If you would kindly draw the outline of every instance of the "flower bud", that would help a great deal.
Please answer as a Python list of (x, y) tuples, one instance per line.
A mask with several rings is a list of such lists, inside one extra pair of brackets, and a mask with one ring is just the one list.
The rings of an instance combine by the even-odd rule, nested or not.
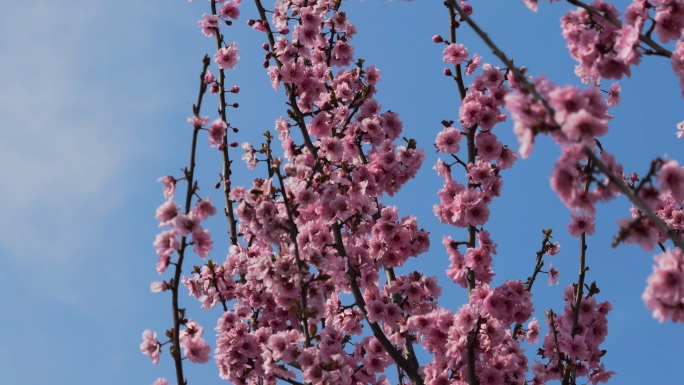
[(439, 35), (435, 35), (432, 37), (432, 41), (435, 43), (439, 43), (444, 41), (442, 37)]
[(449, 68), (445, 68), (444, 71), (444, 75), (447, 76), (453, 76), (453, 75), (450, 69)]

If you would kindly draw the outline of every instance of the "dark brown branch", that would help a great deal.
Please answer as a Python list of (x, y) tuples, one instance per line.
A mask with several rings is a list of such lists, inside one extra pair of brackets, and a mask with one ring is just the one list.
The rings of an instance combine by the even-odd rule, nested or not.
[[(347, 277), (356, 303), (372, 330), (373, 334), (397, 365), (401, 367), (407, 374), (413, 384), (420, 385), (424, 384), (423, 380), (418, 371), (420, 367), (410, 363), (407, 359), (405, 359), (389, 340), (384, 333), (381, 328), (377, 323), (369, 321), (366, 308), (366, 304), (357, 281), (357, 275), (348, 260), (347, 265)], [(340, 225), (335, 222), (332, 226), (335, 242), (335, 246), (338, 253), (341, 257), (347, 258), (346, 252), (342, 238)]]
[[(659, 218), (653, 212), (636, 194), (596, 156), (591, 148), (584, 146), (584, 152), (588, 155), (590, 161), (603, 172), (630, 201), (642, 211), (646, 217), (650, 220), (679, 248), (684, 250), (684, 241), (681, 240), (675, 231), (671, 229)], [(512, 62), (489, 38), (460, 7), (454, 0), (445, 0), (456, 9), (461, 16), (490, 48), (495, 55), (507, 65), (509, 69), (515, 74), (517, 80), (544, 105), (545, 109), (553, 116), (555, 113), (546, 100), (538, 93), (534, 87), (524, 76), (518, 68), (514, 66)]]
[[(181, 312), (178, 304), (179, 286), (181, 281), (182, 265), (187, 245), (188, 247), (187, 237), (182, 237), (180, 247), (178, 251), (178, 259), (175, 264), (175, 269), (174, 278), (172, 282), (172, 302), (173, 318), (172, 347), (172, 354), (174, 361), (177, 380), (178, 384), (186, 384), (183, 373), (180, 341), (179, 340), (180, 329), (182, 322)], [(195, 125), (193, 132), (189, 169), (185, 168), (185, 176), (187, 183), (187, 188), (184, 211), (185, 215), (189, 213), (191, 209), (192, 197), (196, 189), (196, 184), (194, 181), (194, 175), (196, 151), (197, 139), (201, 126)], [(199, 118), (203, 96), (207, 89), (204, 79), (207, 70), (210, 63), (209, 55), (205, 55), (203, 59), (203, 65), (200, 77), (200, 87), (197, 102), (193, 106), (193, 113), (196, 118)]]
[[(229, 229), (229, 235), (232, 246), (238, 246), (237, 233), (237, 222), (234, 215), (233, 202), (230, 198), (230, 192), (231, 188), (230, 181), (231, 171), (230, 167), (232, 163), (228, 151), (228, 131), (226, 128), (226, 134), (223, 140), (222, 145), (223, 170), (222, 171), (223, 181), (223, 186), (225, 202), (224, 212), (228, 221)], [(227, 105), (225, 95), (225, 71), (219, 67), (219, 76), (218, 80), (219, 90), (219, 111), (222, 121), (228, 126), (226, 109)], [(215, 38), (217, 51), (222, 48), (222, 35), (217, 27), (215, 30)], [(216, 0), (211, 0), (211, 7), (212, 15), (217, 15)]]
[[(616, 19), (611, 15), (605, 12), (599, 10), (587, 4), (577, 0), (565, 0), (569, 3), (584, 9), (591, 14), (601, 17), (608, 21), (618, 28), (622, 29), (622, 24), (620, 20)], [(639, 40), (651, 47), (655, 55), (663, 56), (669, 58), (672, 56), (672, 52), (659, 45), (650, 37), (650, 33), (645, 34), (647, 35), (639, 34)]]

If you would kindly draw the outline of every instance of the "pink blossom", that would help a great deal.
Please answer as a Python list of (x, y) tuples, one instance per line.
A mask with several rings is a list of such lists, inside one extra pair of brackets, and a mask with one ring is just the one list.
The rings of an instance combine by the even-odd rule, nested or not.
[(211, 70), (207, 70), (204, 79), (205, 84), (210, 84), (216, 81), (214, 75)]
[(188, 214), (180, 214), (175, 217), (173, 221), (173, 225), (178, 235), (183, 236), (183, 237), (200, 230), (200, 219), (192, 212)]
[(160, 292), (164, 292), (167, 290), (171, 289), (171, 285), (168, 282), (164, 281), (155, 281), (157, 282), (152, 282), (150, 286), (151, 292), (156, 293), (162, 291)]
[(210, 197), (206, 197), (204, 200), (200, 199), (192, 210), (195, 216), (197, 216), (201, 220), (205, 220), (211, 216), (216, 215), (216, 208), (212, 205)]
[(468, 56), (468, 52), (466, 48), (461, 44), (454, 44), (450, 44), (444, 49), (443, 54), (444, 54), (443, 61), (450, 63), (454, 65), (460, 65)]
[(674, 199), (679, 203), (684, 203), (684, 169), (680, 166), (676, 160), (670, 160), (665, 162), (664, 162), (659, 171), (657, 181), (662, 189), (670, 191)]
[(570, 114), (562, 125), (561, 128), (562, 132), (566, 134), (569, 139), (574, 140), (579, 140), (584, 144), (591, 147), (595, 144), (593, 137), (602, 136), (607, 132), (608, 128), (605, 120), (597, 118), (585, 110), (583, 109), (578, 112)]
[(172, 198), (174, 196), (176, 188), (176, 184), (177, 180), (172, 176), (171, 175), (167, 175), (156, 180), (159, 182), (163, 182), (164, 184), (163, 190), (164, 192), (164, 197), (168, 198)]
[(529, 344), (536, 344), (538, 340), (540, 333), (540, 326), (536, 318), (534, 318), (528, 325), (526, 335)]
[(619, 85), (619, 83), (613, 83), (610, 88), (608, 92), (608, 96), (606, 101), (609, 106), (614, 107), (620, 104), (620, 95), (621, 89)]
[(224, 18), (229, 18), (236, 19), (239, 17), (240, 13), (238, 6), (233, 2), (231, 1), (227, 1), (220, 7), (219, 12), (220, 16)]
[(213, 240), (212, 240), (208, 230), (204, 230), (194, 231), (192, 234), (192, 241), (194, 244), (193, 249), (196, 254), (202, 258), (205, 258), (213, 248)]
[(227, 47), (222, 48), (215, 54), (214, 59), (220, 69), (234, 69), (240, 57), (237, 54), (238, 49), (235, 42), (233, 42)]
[(570, 235), (577, 237), (584, 233), (590, 236), (595, 235), (595, 219), (593, 215), (590, 215), (581, 213), (579, 214), (571, 214), (572, 221), (567, 225)]
[(212, 123), (208, 130), (209, 134), (209, 146), (212, 147), (219, 146), (223, 141), (223, 139), (226, 135), (227, 124), (219, 118), (212, 122)]
[(164, 378), (159, 378), (153, 382), (152, 385), (168, 385), (168, 381)]
[(166, 270), (170, 263), (170, 255), (168, 254), (161, 254), (159, 257), (158, 261), (156, 264), (156, 270), (159, 274), (163, 274)]
[(203, 364), (209, 361), (210, 359), (209, 353), (211, 352), (211, 347), (202, 339), (196, 341), (192, 341), (185, 344), (184, 348), (184, 353), (187, 358), (192, 362), (196, 363)]
[(156, 219), (160, 221), (159, 227), (171, 225), (171, 221), (178, 215), (180, 208), (172, 199), (170, 199), (156, 209)]
[(218, 16), (214, 15), (205, 14), (203, 15), (203, 19), (198, 21), (198, 24), (202, 30), (203, 34), (208, 37), (213, 36), (217, 31), (219, 26), (218, 21)]
[(161, 233), (157, 235), (155, 240), (153, 244), (157, 250), (157, 252), (160, 256), (163, 255), (169, 255), (178, 249), (180, 245), (177, 238), (178, 234), (175, 230), (169, 230)]
[(159, 361), (161, 349), (161, 344), (157, 340), (156, 332), (153, 332), (149, 330), (145, 330), (142, 335), (143, 341), (140, 345), (140, 349), (142, 353), (148, 355), (152, 361), (153, 365), (157, 365)]
[(653, 312), (653, 316), (661, 322), (663, 322), (669, 318), (674, 322), (679, 322), (684, 323), (684, 258), (681, 250), (676, 249), (658, 255), (654, 258), (657, 263), (653, 268), (653, 272), (648, 278), (648, 285), (642, 297), (648, 308)]
[(197, 128), (198, 127), (200, 128), (207, 124), (210, 119), (208, 116), (203, 117), (201, 116), (193, 116), (187, 119), (187, 121), (192, 125)]
[(548, 276), (549, 274), (548, 282), (549, 286), (553, 285), (554, 284), (558, 284), (559, 272), (553, 265), (552, 263), (549, 263), (549, 267)]

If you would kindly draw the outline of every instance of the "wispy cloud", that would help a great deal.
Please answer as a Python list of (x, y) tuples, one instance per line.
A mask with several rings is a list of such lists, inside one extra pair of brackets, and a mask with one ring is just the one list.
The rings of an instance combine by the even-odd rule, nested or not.
[(116, 67), (111, 65), (116, 58), (111, 46), (122, 40), (134, 40), (134, 31), (107, 21), (108, 5), (81, 1), (39, 1), (0, 5), (0, 50), (3, 56), (0, 66), (0, 197), (3, 207), (0, 217), (0, 265), (32, 271), (26, 277), (49, 289), (44, 294), (71, 302), (79, 302), (73, 279), (84, 270), (86, 260), (97, 242), (97, 226), (121, 202), (124, 192), (122, 179), (134, 159), (141, 154), (141, 147), (135, 139), (136, 117), (154, 108), (154, 97), (132, 100), (129, 89), (122, 89), (121, 82), (135, 82), (131, 77), (144, 76), (145, 69), (141, 68), (137, 75), (118, 71), (112, 79), (104, 77)]

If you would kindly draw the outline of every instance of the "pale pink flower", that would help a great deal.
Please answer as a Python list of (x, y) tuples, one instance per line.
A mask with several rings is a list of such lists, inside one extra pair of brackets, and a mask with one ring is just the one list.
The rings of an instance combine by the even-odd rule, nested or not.
[(540, 335), (540, 326), (536, 318), (534, 318), (528, 325), (526, 335), (529, 344), (536, 344)]
[(187, 119), (188, 123), (189, 123), (195, 127), (202, 127), (207, 124), (210, 118), (207, 116), (204, 117), (200, 116), (193, 116)]
[(156, 209), (156, 217), (160, 222), (159, 227), (171, 225), (171, 221), (178, 215), (180, 208), (172, 199), (170, 199)]
[(468, 75), (472, 74), (478, 67), (480, 65), (482, 57), (478, 54), (477, 53), (473, 55), (473, 59), (469, 60), (465, 70), (465, 74)]
[(201, 230), (192, 232), (192, 241), (194, 244), (193, 249), (196, 254), (202, 258), (205, 258), (213, 248), (213, 241), (207, 229)]
[(211, 216), (215, 215), (217, 211), (215, 207), (212, 205), (210, 197), (206, 197), (206, 198), (197, 202), (196, 206), (192, 210), (197, 217), (201, 220), (205, 220)]
[(168, 385), (168, 381), (164, 378), (159, 378), (153, 382), (152, 385)]
[(148, 355), (154, 365), (158, 365), (161, 349), (161, 344), (157, 340), (156, 333), (149, 330), (145, 330), (142, 335), (143, 341), (140, 345), (140, 349), (142, 353)]
[(552, 263), (549, 263), (549, 267), (548, 276), (549, 274), (548, 282), (549, 286), (553, 285), (554, 284), (558, 284), (559, 272), (553, 265)]
[(169, 230), (161, 233), (157, 235), (155, 240), (153, 243), (159, 255), (170, 255), (179, 248), (179, 244), (177, 236), (177, 232), (174, 230)]
[(151, 292), (156, 293), (162, 291), (160, 292), (164, 292), (167, 290), (171, 289), (171, 285), (168, 282), (164, 281), (155, 281), (150, 284), (150, 286)]
[(462, 139), (462, 135), (460, 131), (451, 127), (446, 127), (443, 131), (438, 134), (436, 140), (435, 144), (438, 150), (438, 151), (446, 153), (455, 154), (459, 152), (460, 148), (460, 142)]
[(238, 49), (235, 42), (233, 42), (227, 47), (222, 48), (215, 54), (214, 58), (219, 68), (224, 69), (234, 69), (240, 57), (237, 54)]
[(175, 217), (173, 221), (173, 225), (178, 235), (182, 236), (186, 236), (201, 229), (200, 224), (200, 219), (192, 213), (186, 214), (180, 214)]
[(677, 135), (678, 138), (680, 138), (684, 137), (684, 121), (679, 123), (676, 126), (678, 130)]
[(177, 180), (172, 176), (171, 175), (167, 175), (156, 180), (159, 182), (163, 182), (164, 184), (163, 190), (164, 192), (164, 197), (169, 198), (173, 197), (175, 193)]
[(196, 363), (203, 364), (209, 361), (210, 359), (209, 353), (211, 352), (211, 348), (203, 339), (191, 340), (185, 344), (184, 349), (185, 347), (184, 354), (191, 362)]
[(205, 13), (202, 19), (198, 21), (198, 24), (202, 30), (203, 34), (208, 37), (215, 35), (215, 34), (218, 29), (219, 25), (218, 20), (218, 16)]

